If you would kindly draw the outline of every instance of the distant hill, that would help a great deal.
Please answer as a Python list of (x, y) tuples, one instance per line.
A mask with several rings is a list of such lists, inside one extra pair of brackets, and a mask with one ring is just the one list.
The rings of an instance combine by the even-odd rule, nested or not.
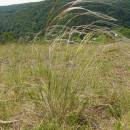
[[(9, 32), (15, 35), (16, 38), (23, 37), (27, 36), (32, 37), (41, 30), (45, 28), (46, 24), (47, 21), (50, 14), (50, 10), (55, 6), (55, 0), (47, 0), (43, 1), (40, 2), (24, 4), (7, 6), (1, 6), (0, 9), (0, 35), (1, 35), (5, 32)], [(118, 19), (118, 24), (122, 26), (130, 27), (130, 1), (128, 0), (117, 0), (113, 1), (107, 0), (101, 0), (102, 3), (104, 1), (110, 4), (99, 4), (95, 1), (94, 3), (86, 4), (82, 4), (87, 8), (96, 11), (102, 12), (109, 15), (114, 17)], [(72, 0), (58, 0), (56, 7), (56, 9), (59, 8), (65, 3)], [(83, 17), (80, 21), (81, 22), (82, 20), (84, 23), (90, 18), (86, 17), (88, 18)], [(78, 24), (79, 20), (78, 19), (74, 22)]]

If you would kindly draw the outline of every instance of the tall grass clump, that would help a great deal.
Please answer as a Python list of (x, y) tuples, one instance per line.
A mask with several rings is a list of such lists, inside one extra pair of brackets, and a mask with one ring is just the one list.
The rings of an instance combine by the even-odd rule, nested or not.
[[(29, 89), (29, 95), (34, 102), (34, 103), (41, 112), (43, 116), (43, 122), (49, 124), (53, 126), (57, 122), (60, 127), (66, 128), (70, 126), (75, 129), (80, 128), (86, 128), (91, 129), (100, 128), (98, 121), (94, 119), (94, 115), (90, 112), (89, 114), (89, 106), (94, 106), (100, 109), (104, 109), (104, 111), (109, 113), (116, 118), (116, 116), (120, 118), (120, 108), (118, 111), (118, 104), (114, 109), (111, 103), (105, 104), (105, 103), (100, 105), (100, 97), (95, 103), (93, 100), (93, 95), (98, 94), (104, 95), (105, 93), (107, 96), (107, 87), (108, 83), (104, 81), (105, 82), (97, 82), (101, 78), (100, 76), (98, 80), (98, 73), (102, 70), (100, 70), (103, 64), (104, 63), (100, 63), (100, 57), (98, 60), (97, 56), (101, 56), (104, 48), (101, 48), (101, 50), (94, 50), (87, 60), (86, 58), (88, 53), (84, 55), (85, 51), (84, 43), (85, 45), (88, 41), (86, 40), (93, 38), (97, 32), (109, 35), (111, 38), (113, 33), (106, 28), (104, 28), (95, 24), (106, 21), (110, 24), (110, 23), (114, 26), (116, 26), (109, 21), (116, 21), (116, 19), (104, 14), (97, 12), (92, 11), (82, 7), (82, 4), (90, 3), (89, 1), (76, 0), (68, 3), (55, 12), (48, 20), (45, 30), (45, 37), (51, 40), (52, 44), (48, 48), (47, 63), (41, 64), (41, 61), (38, 61), (38, 66), (34, 69), (37, 76), (41, 78), (37, 80), (38, 84), (32, 85)], [(86, 25), (74, 26), (69, 26), (70, 22), (81, 16), (92, 16), (102, 20), (95, 21), (90, 24)], [(63, 43), (76, 43), (76, 41), (80, 44), (76, 49), (72, 50), (70, 44), (63, 45)], [(70, 18), (63, 25), (58, 23), (62, 20), (70, 14), (68, 13), (72, 14)], [(84, 114), (85, 109), (87, 109), (87, 115)], [(78, 40), (78, 37), (82, 37), (82, 38)], [(92, 51), (91, 49), (87, 51)], [(96, 109), (95, 107), (91, 109)], [(64, 51), (62, 52), (63, 47)]]

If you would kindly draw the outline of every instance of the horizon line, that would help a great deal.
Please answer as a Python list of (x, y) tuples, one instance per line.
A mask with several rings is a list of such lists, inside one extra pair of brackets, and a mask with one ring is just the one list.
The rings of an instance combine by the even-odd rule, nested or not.
[(14, 3), (10, 4), (12, 3), (6, 4), (0, 4), (0, 7), (10, 6), (17, 5), (27, 4), (31, 3), (35, 3), (43, 1), (46, 1), (44, 0), (37, 0), (39, 1), (34, 1), (22, 2)]

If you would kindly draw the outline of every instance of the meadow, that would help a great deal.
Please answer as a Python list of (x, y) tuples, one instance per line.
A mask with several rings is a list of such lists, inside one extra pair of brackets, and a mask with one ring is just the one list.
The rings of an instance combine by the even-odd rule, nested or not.
[(2, 45), (0, 45), (0, 126), (1, 130), (129, 130), (130, 128), (130, 42), (121, 42), (102, 44), (60, 44), (62, 43), (48, 44), (37, 43), (31, 44), (21, 44), (13, 43)]

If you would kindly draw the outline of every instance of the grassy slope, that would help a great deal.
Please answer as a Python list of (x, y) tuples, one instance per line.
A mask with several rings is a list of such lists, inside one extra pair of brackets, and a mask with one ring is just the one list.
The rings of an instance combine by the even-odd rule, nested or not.
[[(91, 130), (95, 128), (99, 129), (100, 128), (104, 130), (130, 130), (130, 123), (129, 125), (130, 118), (130, 49), (130, 44), (126, 43), (113, 43), (115, 44), (89, 45), (67, 45), (55, 44), (51, 46), (47, 44), (21, 45), (12, 44), (4, 45), (0, 45), (0, 116), (0, 120), (21, 120), (20, 127), (24, 130), (33, 130), (46, 130), (63, 129), (67, 130), (74, 129), (74, 130), (79, 128)], [(5, 124), (5, 129), (10, 130), (13, 125), (6, 126)]]

